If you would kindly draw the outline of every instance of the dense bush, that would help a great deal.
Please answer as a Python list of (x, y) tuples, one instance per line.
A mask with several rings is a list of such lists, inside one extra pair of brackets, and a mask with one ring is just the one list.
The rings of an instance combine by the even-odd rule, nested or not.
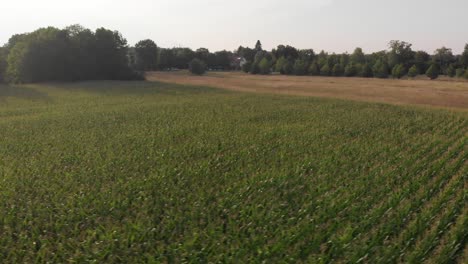
[(388, 78), (389, 72), (387, 63), (380, 60), (378, 60), (374, 66), (372, 70), (373, 70), (373, 75), (378, 78)]
[(283, 55), (282, 57), (280, 57), (277, 61), (275, 65), (275, 72), (280, 72), (281, 74), (285, 74), (284, 71), (284, 67), (288, 61), (287, 60)]
[(259, 74), (260, 72), (259, 62), (255, 61), (256, 62), (252, 63), (250, 70), (250, 73), (253, 74)]
[(320, 70), (320, 75), (323, 76), (329, 76), (331, 75), (331, 71), (329, 66), (328, 64), (324, 64)]
[(465, 69), (461, 68), (460, 68), (456, 70), (456, 77), (460, 77), (458, 78), (464, 77), (465, 71)]
[(332, 70), (333, 77), (334, 76), (338, 76), (336, 77), (343, 76), (343, 68), (340, 63), (336, 64), (335, 64)]
[(408, 77), (412, 77), (412, 78), (417, 76), (419, 73), (419, 71), (416, 65), (414, 65), (409, 69), (408, 73)]
[(352, 63), (350, 64), (349, 64), (345, 67), (344, 74), (347, 77), (352, 77), (357, 75), (357, 70), (356, 66)]
[(193, 74), (197, 75), (201, 75), (205, 74), (206, 70), (206, 64), (202, 61), (198, 59), (193, 59), (189, 64), (189, 71)]
[(319, 65), (315, 62), (314, 62), (309, 66), (308, 73), (309, 75), (316, 76), (320, 75), (320, 69)]
[(158, 61), (157, 63), (158, 55), (158, 48), (155, 42), (149, 39), (143, 40), (138, 42), (135, 46), (135, 50), (136, 56), (135, 66), (138, 70), (145, 71), (153, 71), (157, 69)]
[(283, 67), (283, 74), (289, 75), (293, 74), (294, 70), (294, 66), (292, 62), (289, 60), (288, 60)]
[(428, 77), (432, 80), (437, 79), (439, 75), (439, 69), (437, 65), (436, 64), (432, 64), (426, 72), (427, 77)]
[(5, 48), (0, 47), (0, 83), (4, 82), (5, 80), (5, 75), (7, 67), (7, 52)]
[(294, 66), (294, 71), (293, 69), (294, 74), (299, 76), (306, 75), (308, 70), (308, 65), (307, 61), (299, 59), (295, 61)]
[(370, 78), (374, 76), (373, 73), (372, 69), (370, 65), (366, 63), (365, 65), (364, 63), (364, 65), (359, 73), (359, 76), (362, 77), (366, 78)]
[(263, 58), (259, 63), (258, 65), (259, 69), (259, 73), (265, 75), (270, 74), (271, 72), (271, 65), (268, 59), (267, 58)]
[(450, 77), (455, 77), (456, 73), (456, 67), (455, 69), (454, 65), (450, 65), (447, 69), (446, 74)]
[(252, 65), (252, 63), (251, 62), (247, 62), (243, 64), (242, 67), (242, 71), (246, 73), (249, 73), (251, 69)]
[(406, 70), (404, 65), (402, 64), (398, 64), (397, 66), (396, 64), (392, 70), (392, 77), (395, 78), (399, 79), (403, 77), (406, 73)]

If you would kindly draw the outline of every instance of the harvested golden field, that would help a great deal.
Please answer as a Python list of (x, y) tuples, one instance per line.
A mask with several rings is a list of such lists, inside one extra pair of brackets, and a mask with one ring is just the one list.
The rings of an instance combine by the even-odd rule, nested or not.
[(451, 108), (468, 109), (468, 82), (463, 80), (449, 79), (449, 78), (432, 81), (423, 79), (410, 80), (378, 79), (335, 77), (286, 76), (280, 75), (265, 76), (261, 75), (253, 75), (237, 72), (212, 72), (204, 76), (195, 76), (184, 71), (179, 72), (152, 72), (147, 74), (147, 79), (152, 81), (213, 87), (246, 92), (268, 93), (335, 98), (396, 104), (404, 104)]

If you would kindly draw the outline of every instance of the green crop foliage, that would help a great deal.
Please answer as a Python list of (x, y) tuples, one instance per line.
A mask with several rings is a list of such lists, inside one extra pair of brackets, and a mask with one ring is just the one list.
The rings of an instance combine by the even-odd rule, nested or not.
[(466, 254), (467, 222), (468, 211), (466, 193), (468, 169), (466, 148), (468, 120), (467, 112), (315, 98), (230, 92), (209, 88), (146, 82), (88, 82), (84, 83), (0, 86), (0, 263), (62, 263), (66, 262), (127, 263), (205, 263), (209, 262), (248, 263), (356, 263), (421, 263), (427, 261), (435, 263), (457, 263)]

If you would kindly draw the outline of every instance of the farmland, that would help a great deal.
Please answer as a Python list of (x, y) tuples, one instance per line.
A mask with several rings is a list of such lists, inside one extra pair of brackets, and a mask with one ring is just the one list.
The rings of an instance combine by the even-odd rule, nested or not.
[[(210, 88), (217, 86), (185, 78), (181, 81), (172, 80), (166, 75), (166, 80), (185, 84), (153, 82), (87, 82), (68, 84), (43, 84), (0, 87), (0, 262), (10, 263), (55, 262), (190, 263), (221, 262), (301, 262), (310, 263), (351, 262), (374, 263), (391, 262), (466, 263), (468, 259), (467, 153), (466, 148), (468, 120), (466, 109), (466, 82), (428, 82), (436, 87), (425, 94), (423, 86), (418, 86), (420, 98), (391, 94), (385, 102), (420, 106), (382, 104), (356, 93), (334, 96), (342, 99), (293, 96), (281, 94), (254, 93)], [(441, 102), (434, 99), (439, 92)], [(328, 78), (342, 84), (343, 80)], [(412, 89), (400, 88), (412, 94)]]
[(449, 108), (457, 108), (468, 109), (468, 80), (444, 77), (439, 80), (432, 81), (422, 76), (412, 79), (393, 79), (361, 78), (348, 78), (344, 77), (338, 78), (322, 77), (274, 75), (270, 76), (245, 74), (237, 72), (211, 72), (207, 76), (199, 77), (191, 75), (184, 71), (178, 72), (153, 72), (146, 75), (151, 80), (173, 83), (215, 87), (234, 91), (275, 94), (309, 96), (332, 98), (360, 101), (386, 103), (402, 105), (413, 105)]

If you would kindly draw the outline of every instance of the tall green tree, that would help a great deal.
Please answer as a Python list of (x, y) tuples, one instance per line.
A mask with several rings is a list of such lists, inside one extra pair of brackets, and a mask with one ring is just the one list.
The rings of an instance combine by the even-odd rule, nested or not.
[(247, 61), (252, 62), (254, 61), (255, 56), (257, 52), (257, 51), (248, 47), (245, 47), (241, 46), (237, 49), (236, 53), (237, 55), (242, 57), (246, 59)]
[(281, 72), (279, 73), (284, 74), (284, 68), (285, 64), (289, 61), (283, 56), (279, 58), (276, 62), (275, 67), (275, 71), (277, 72)]
[(4, 82), (5, 80), (5, 75), (7, 67), (7, 49), (4, 47), (0, 47), (0, 83)]
[(350, 62), (350, 55), (347, 53), (345, 53), (340, 55), (339, 64), (342, 66), (343, 70)]
[(214, 53), (213, 60), (210, 60), (209, 65), (211, 67), (224, 70), (228, 70), (230, 68), (231, 60), (231, 59), (233, 55), (232, 53), (225, 50), (221, 50), (223, 51), (218, 51)]
[(270, 74), (271, 72), (271, 65), (269, 60), (265, 57), (260, 61), (258, 65), (259, 69), (259, 73), (265, 75)]
[(290, 60), (289, 59), (285, 65), (284, 64), (283, 71), (285, 75), (289, 75), (293, 74), (294, 70), (294, 65), (292, 61)]
[(174, 52), (172, 49), (162, 48), (164, 49), (159, 49), (158, 58), (158, 69), (163, 70), (165, 70), (173, 67), (174, 64), (175, 66), (175, 57)]
[(127, 53), (128, 50), (127, 41), (118, 31), (112, 31), (104, 28), (100, 28), (95, 31), (96, 45), (96, 52), (97, 70), (101, 78), (106, 79), (118, 79), (127, 78), (127, 76), (131, 75), (131, 71), (129, 68)]
[(13, 82), (32, 82), (55, 81), (62, 81), (70, 79), (70, 70), (72, 66), (69, 60), (70, 49), (69, 40), (66, 31), (51, 27), (40, 29), (25, 36), (20, 40), (15, 42), (9, 53), (7, 60), (8, 64), (6, 74), (8, 79)]
[(439, 74), (443, 73), (444, 75), (449, 65), (455, 62), (455, 58), (450, 48), (443, 47), (436, 50), (433, 56), (433, 63), (437, 64), (439, 70)]
[(350, 62), (356, 64), (364, 64), (366, 61), (365, 54), (363, 52), (362, 48), (357, 47), (351, 55), (350, 58)]
[(427, 77), (428, 77), (432, 80), (437, 79), (439, 75), (439, 71), (438, 66), (437, 64), (433, 63), (429, 68), (426, 73)]
[(302, 49), (304, 50), (299, 50), (299, 59), (307, 64), (310, 64), (315, 58), (315, 53), (313, 49)]
[(467, 68), (468, 68), (468, 43), (467, 43), (464, 48), (464, 50), (460, 57), (460, 63), (462, 67)]
[(324, 65), (323, 66), (320, 70), (320, 75), (325, 76), (330, 76), (331, 74), (331, 70), (329, 65), (328, 64), (328, 63)]
[(196, 58), (189, 62), (189, 71), (193, 74), (197, 75), (201, 75), (205, 74), (206, 70), (206, 63), (201, 60)]
[(465, 69), (461, 68), (457, 68), (459, 69), (456, 69), (456, 77), (462, 78), (465, 74)]
[(449, 65), (449, 66), (446, 71), (446, 74), (450, 77), (455, 77), (456, 73), (456, 66), (453, 64)]
[(138, 70), (145, 71), (153, 71), (157, 69), (158, 49), (157, 45), (156, 44), (153, 40), (147, 39), (145, 40), (140, 41), (135, 45), (136, 59), (136, 66)]
[[(189, 65), (190, 61), (192, 61), (195, 57), (195, 52), (193, 51), (189, 48), (173, 48), (174, 60), (174, 61), (173, 67), (180, 69), (187, 69)], [(210, 63), (208, 60), (208, 64), (210, 65)]]
[(252, 63), (249, 61), (248, 61), (241, 66), (243, 72), (248, 73), (250, 72), (252, 67)]
[(412, 78), (416, 77), (419, 73), (419, 70), (417, 66), (415, 65), (414, 65), (409, 69), (408, 74), (408, 76)]
[(259, 74), (260, 72), (259, 62), (258, 61), (254, 61), (251, 66), (250, 69), (250, 73), (256, 75), (254, 74)]
[(338, 77), (339, 77), (343, 75), (343, 68), (341, 64), (339, 63), (338, 63), (334, 65), (332, 69), (332, 75)]
[(196, 58), (205, 62), (207, 62), (209, 58), (210, 52), (208, 49), (204, 48), (200, 48), (195, 51), (195, 58)]
[(392, 74), (393, 78), (395, 78), (399, 79), (403, 77), (406, 73), (406, 70), (404, 65), (402, 64), (397, 64), (399, 65), (395, 65), (392, 70)]
[(388, 78), (389, 72), (387, 63), (379, 59), (373, 67), (373, 75), (378, 78)]
[(413, 63), (417, 68), (419, 74), (424, 74), (427, 70), (431, 63), (431, 57), (427, 52), (423, 51), (417, 51), (414, 56)]
[(299, 59), (295, 61), (294, 66), (294, 74), (299, 76), (306, 75), (308, 70), (308, 61), (304, 59)]
[(289, 60), (296, 60), (298, 57), (299, 59), (299, 51), (295, 48), (291, 46), (287, 45), (288, 46), (282, 45), (278, 45), (277, 48), (272, 50), (272, 54), (277, 58), (279, 58), (283, 57)]
[(256, 44), (255, 45), (255, 50), (256, 52), (263, 51), (262, 45), (260, 41), (261, 40), (257, 40)]
[(71, 69), (72, 80), (81, 80), (100, 79), (98, 73), (97, 51), (96, 46), (96, 40), (95, 33), (88, 29), (80, 25), (72, 25), (66, 28), (71, 42), (70, 60), (73, 61), (73, 66)]
[(345, 67), (344, 74), (347, 77), (352, 77), (357, 75), (357, 70), (355, 64), (351, 63), (349, 64)]
[(367, 63), (363, 65), (361, 71), (358, 71), (359, 76), (362, 77), (366, 78), (370, 78), (374, 76), (373, 73), (372, 67)]
[(314, 63), (313, 61), (309, 67), (308, 72), (309, 75), (316, 76), (320, 75), (320, 68), (317, 62), (315, 60)]
[(329, 54), (322, 50), (317, 56), (317, 58), (316, 60), (320, 68), (322, 68), (327, 63), (330, 68), (329, 59)]
[(119, 32), (102, 28), (93, 32), (78, 25), (73, 25), (64, 29), (60, 29), (52, 27), (42, 28), (30, 33), (12, 36), (7, 45), (8, 49), (6, 76), (9, 81), (16, 82), (34, 82), (80, 80), (103, 79), (127, 79), (142, 78), (130, 69), (128, 59), (128, 48), (125, 40)]
[(409, 67), (414, 57), (414, 53), (411, 48), (412, 44), (408, 43), (408, 42), (396, 40), (393, 40), (389, 42), (389, 48), (390, 50), (388, 54), (388, 63), (390, 68), (392, 68), (399, 64), (401, 64), (406, 67)]

